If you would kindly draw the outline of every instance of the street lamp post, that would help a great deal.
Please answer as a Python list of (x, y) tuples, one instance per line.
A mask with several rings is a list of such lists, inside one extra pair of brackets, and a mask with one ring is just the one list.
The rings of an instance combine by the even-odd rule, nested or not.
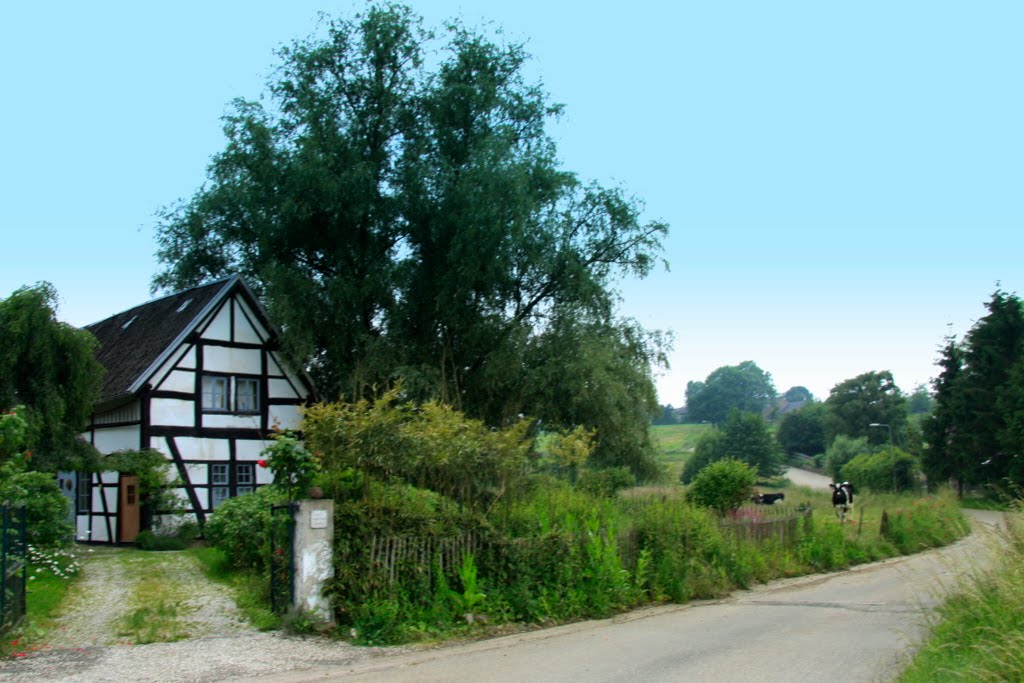
[(889, 445), (891, 446), (893, 445), (892, 434), (892, 430), (890, 424), (878, 423), (871, 423), (867, 426), (872, 427), (885, 427), (888, 429)]
[[(883, 423), (869, 423), (868, 427), (886, 427), (888, 431), (890, 450), (893, 446), (891, 425)], [(896, 465), (895, 458), (893, 455), (892, 479), (893, 477), (893, 492), (897, 493), (896, 476)], [(892, 456), (891, 449), (889, 454)]]

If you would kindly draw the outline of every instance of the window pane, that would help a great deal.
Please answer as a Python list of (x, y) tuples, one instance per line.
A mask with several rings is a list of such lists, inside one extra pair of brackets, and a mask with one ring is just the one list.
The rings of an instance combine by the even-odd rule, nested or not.
[(258, 387), (259, 385), (257, 380), (249, 378), (240, 378), (236, 380), (236, 395), (235, 408), (236, 412), (259, 412)]
[(211, 508), (214, 509), (221, 503), (229, 498), (229, 489), (226, 487), (212, 487)]
[(252, 486), (239, 486), (237, 489), (237, 494), (240, 495), (250, 493), (254, 490)]
[(237, 465), (237, 484), (240, 486), (251, 486), (254, 482), (254, 477), (255, 473), (253, 464), (244, 463)]
[(77, 475), (77, 514), (85, 514), (91, 512), (91, 474), (79, 472)]
[(228, 483), (228, 476), (229, 470), (227, 464), (215, 464), (211, 466), (211, 483), (227, 485)]
[(204, 376), (202, 383), (202, 405), (204, 410), (213, 411), (227, 411), (227, 406), (228, 385), (226, 377), (210, 376)]

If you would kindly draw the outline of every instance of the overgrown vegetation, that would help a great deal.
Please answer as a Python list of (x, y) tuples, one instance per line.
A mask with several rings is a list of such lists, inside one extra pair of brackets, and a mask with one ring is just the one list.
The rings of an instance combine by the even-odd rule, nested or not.
[(910, 666), (900, 677), (901, 683), (932, 683), (938, 681), (961, 681), (996, 682), (1024, 680), (1024, 523), (1018, 515), (1011, 515), (1001, 562), (992, 572), (974, 577), (964, 584), (960, 593), (946, 602), (938, 611), (940, 618), (929, 640), (921, 649)]
[[(483, 632), (497, 624), (548, 623), (603, 616), (655, 601), (680, 601), (715, 595), (777, 577), (833, 569), (946, 543), (965, 531), (952, 496), (919, 500), (908, 496), (872, 496), (857, 509), (863, 516), (841, 527), (832, 515), (827, 493), (790, 489), (786, 500), (793, 503), (786, 541), (755, 541), (740, 531), (754, 525), (772, 523), (766, 509), (750, 506), (731, 513), (749, 493), (755, 477), (753, 467), (733, 461), (718, 461), (716, 468), (742, 470), (708, 490), (729, 493), (727, 505), (701, 499), (700, 485), (690, 497), (615, 495), (616, 486), (595, 486), (587, 481), (616, 480), (620, 474), (583, 465), (575, 484), (564, 469), (552, 468), (553, 454), (533, 454), (528, 428), (518, 424), (496, 431), (443, 406), (402, 404), (390, 392), (378, 400), (310, 408), (303, 427), (310, 449), (323, 465), (316, 482), (335, 503), (335, 577), (328, 588), (341, 634), (354, 635), (359, 643), (391, 643)], [(225, 502), (208, 523), (209, 536), (236, 566), (263, 573), (270, 549), (252, 539), (267, 539), (269, 501), (278, 493), (268, 486), (255, 494)], [(564, 462), (574, 463), (585, 449), (586, 435), (568, 433), (561, 436)], [(881, 534), (883, 508), (889, 524)], [(807, 506), (820, 512), (804, 517)], [(703, 476), (713, 482), (714, 468)]]
[(45, 549), (29, 545), (26, 614), (22, 624), (6, 633), (0, 641), (0, 656), (20, 657), (38, 649), (38, 645), (52, 628), (65, 598), (81, 570), (81, 558), (75, 550), (49, 548)]

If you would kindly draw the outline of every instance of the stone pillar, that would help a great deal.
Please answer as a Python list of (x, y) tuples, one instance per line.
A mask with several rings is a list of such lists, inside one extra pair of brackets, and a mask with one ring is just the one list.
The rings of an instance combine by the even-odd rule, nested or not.
[(294, 608), (307, 613), (324, 624), (333, 622), (333, 615), (329, 602), (323, 590), (327, 581), (334, 577), (333, 554), (333, 529), (334, 501), (322, 499), (297, 501), (295, 511), (294, 562)]

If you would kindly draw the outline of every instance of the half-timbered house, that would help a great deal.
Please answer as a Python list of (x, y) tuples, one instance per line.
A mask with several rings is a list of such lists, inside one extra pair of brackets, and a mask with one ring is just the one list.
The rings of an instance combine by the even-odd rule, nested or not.
[[(156, 299), (86, 327), (99, 341), (97, 356), (107, 371), (100, 398), (84, 436), (102, 453), (149, 448), (162, 452), (172, 464), (180, 499), (200, 523), (224, 501), (272, 481), (270, 471), (256, 466), (272, 428), (295, 429), (299, 427), (300, 406), (312, 399), (315, 390), (307, 374), (288, 368), (278, 349), (278, 336), (253, 292), (237, 275)], [(136, 478), (116, 472), (62, 474), (62, 488), (73, 501), (77, 540), (113, 543), (133, 541), (140, 528), (138, 485)]]

